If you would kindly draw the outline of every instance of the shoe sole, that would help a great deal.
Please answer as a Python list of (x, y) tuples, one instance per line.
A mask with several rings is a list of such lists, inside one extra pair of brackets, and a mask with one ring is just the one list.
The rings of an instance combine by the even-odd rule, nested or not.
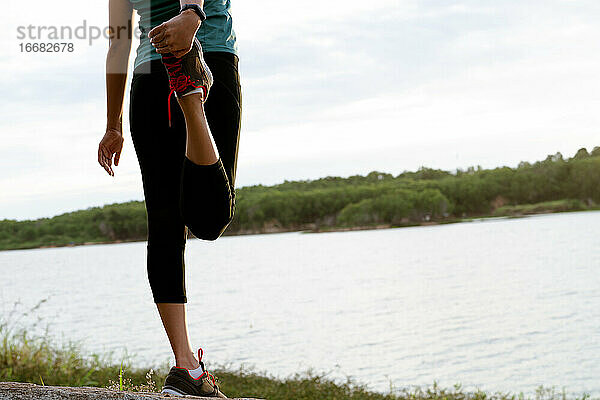
[(187, 394), (179, 392), (174, 389), (168, 388), (163, 388), (161, 392), (162, 393), (166, 394), (170, 394), (178, 396), (184, 396)]

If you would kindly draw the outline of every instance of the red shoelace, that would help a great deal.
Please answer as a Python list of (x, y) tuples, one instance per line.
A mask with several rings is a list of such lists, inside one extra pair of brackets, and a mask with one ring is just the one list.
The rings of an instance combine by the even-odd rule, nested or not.
[[(208, 377), (213, 383), (213, 385), (216, 385), (216, 377), (205, 369), (204, 369), (204, 365), (202, 362), (203, 372), (203, 376), (205, 373)], [(198, 357), (200, 363), (202, 360), (203, 352), (202, 348), (199, 348), (198, 353)]]
[[(207, 91), (206, 85), (196, 85), (189, 75), (182, 74), (181, 58), (177, 58), (174, 56), (163, 57), (163, 63), (167, 69), (169, 74), (169, 78), (170, 92), (168, 98), (168, 111), (169, 127), (171, 127), (171, 98), (173, 93), (185, 90), (186, 89), (191, 86), (197, 89), (202, 88), (204, 92), (203, 95), (205, 95)], [(175, 59), (171, 62), (169, 61)]]

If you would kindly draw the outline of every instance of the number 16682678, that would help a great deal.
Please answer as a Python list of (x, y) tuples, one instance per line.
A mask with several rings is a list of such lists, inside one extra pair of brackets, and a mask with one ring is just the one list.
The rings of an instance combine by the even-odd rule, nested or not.
[(42, 43), (34, 42), (28, 42), (26, 43), (21, 43), (19, 44), (21, 52), (32, 53), (55, 53), (74, 52), (74, 44), (70, 42), (54, 43), (50, 43), (40, 42)]

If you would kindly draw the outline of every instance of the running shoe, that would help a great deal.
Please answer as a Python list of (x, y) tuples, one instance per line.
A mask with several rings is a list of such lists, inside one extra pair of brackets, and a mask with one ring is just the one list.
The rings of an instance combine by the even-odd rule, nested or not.
[(217, 378), (206, 370), (202, 360), (203, 350), (199, 347), (198, 354), (199, 362), (203, 372), (198, 378), (193, 378), (187, 368), (173, 366), (166, 377), (162, 392), (179, 396), (191, 395), (209, 397), (228, 398), (220, 390), (216, 382)]
[(170, 91), (168, 101), (169, 126), (171, 126), (171, 112), (170, 103), (172, 95), (175, 94), (178, 98), (195, 93), (202, 93), (202, 103), (208, 98), (209, 91), (213, 83), (213, 76), (202, 55), (202, 49), (199, 40), (195, 37), (192, 49), (180, 58), (175, 57), (172, 53), (162, 54), (162, 62), (166, 69), (169, 76)]

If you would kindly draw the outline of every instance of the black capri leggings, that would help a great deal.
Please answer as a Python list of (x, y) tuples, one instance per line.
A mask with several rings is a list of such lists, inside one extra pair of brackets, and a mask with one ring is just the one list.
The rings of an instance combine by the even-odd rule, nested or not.
[(169, 92), (168, 75), (160, 60), (151, 60), (150, 73), (140, 73), (140, 67), (134, 71), (130, 96), (130, 125), (132, 138), (141, 171), (148, 219), (147, 258), (147, 270), (149, 282), (155, 303), (186, 303), (184, 252), (189, 229), (198, 239), (215, 240), (221, 235), (233, 218), (235, 207), (235, 191), (234, 187), (241, 119), (241, 94), (238, 69), (238, 58), (234, 54), (223, 52), (208, 52), (204, 57), (213, 74), (214, 82), (204, 106), (208, 123), (219, 153), (219, 160), (213, 165), (196, 165), (185, 156), (186, 138), (185, 119), (177, 101), (171, 101), (172, 127), (168, 124), (167, 99)]

